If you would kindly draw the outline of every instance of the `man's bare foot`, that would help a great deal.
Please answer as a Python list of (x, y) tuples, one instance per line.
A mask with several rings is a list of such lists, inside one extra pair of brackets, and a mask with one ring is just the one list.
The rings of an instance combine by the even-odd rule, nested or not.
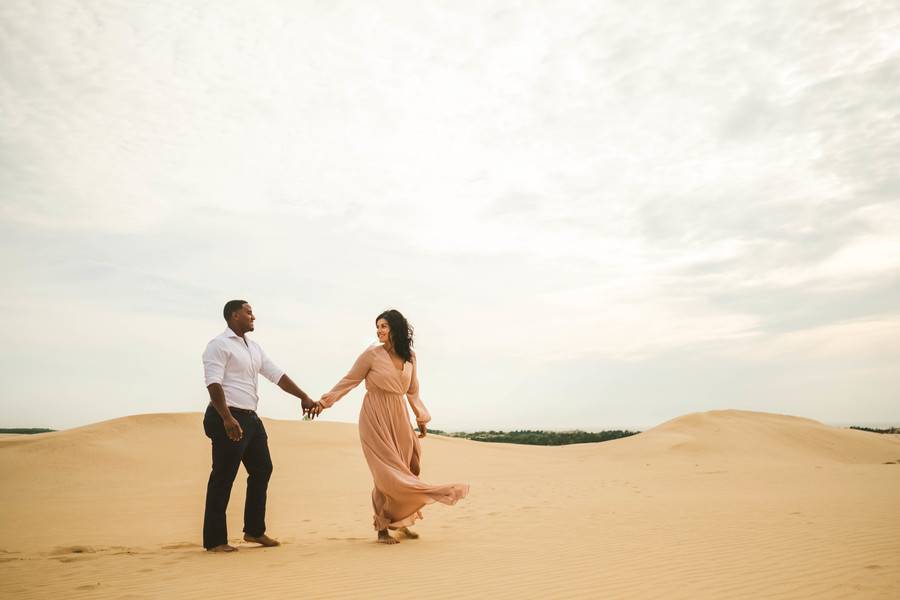
[(234, 552), (238, 551), (238, 548), (231, 546), (227, 544), (222, 544), (218, 546), (206, 549), (209, 552)]
[(419, 534), (410, 530), (406, 527), (402, 527), (398, 529), (400, 530), (399, 531), (408, 538), (411, 539), (417, 539), (419, 538)]
[(396, 544), (400, 542), (392, 537), (390, 535), (386, 529), (384, 530), (379, 530), (377, 540), (379, 543), (390, 544)]
[(252, 536), (245, 534), (243, 539), (248, 542), (257, 543), (265, 547), (271, 547), (280, 546), (280, 542), (271, 538), (264, 534), (260, 536)]

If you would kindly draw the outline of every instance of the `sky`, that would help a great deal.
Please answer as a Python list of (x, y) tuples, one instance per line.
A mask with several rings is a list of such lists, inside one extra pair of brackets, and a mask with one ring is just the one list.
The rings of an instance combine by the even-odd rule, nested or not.
[[(314, 399), (331, 388), (375, 338), (374, 319), (384, 308), (400, 309), (415, 327), (421, 391), (436, 428), (450, 430), (647, 428), (684, 414), (715, 409), (741, 409), (799, 415), (834, 424), (900, 424), (900, 6), (890, 1), (692, 2), (382, 2), (5, 0), (0, 6), (0, 283), (6, 326), (0, 353), (0, 427), (72, 427), (131, 414), (204, 411), (207, 401), (200, 358), (206, 343), (224, 329), (221, 306), (232, 297), (249, 300), (257, 317), (253, 338)], [(260, 413), (273, 418), (298, 419), (298, 401), (262, 379)], [(361, 385), (321, 418), (355, 422), (364, 391)]]

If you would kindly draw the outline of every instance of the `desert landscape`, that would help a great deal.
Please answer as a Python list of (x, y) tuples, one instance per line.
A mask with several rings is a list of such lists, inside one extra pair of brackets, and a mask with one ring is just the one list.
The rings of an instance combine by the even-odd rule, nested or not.
[[(205, 598), (209, 597), (352, 598), (882, 598), (900, 598), (900, 438), (837, 428), (799, 417), (728, 410), (686, 415), (629, 438), (595, 444), (543, 447), (483, 443), (432, 435), (423, 440), (425, 481), (468, 481), (472, 494), (456, 506), (428, 505), (417, 528), (422, 538), (387, 547), (374, 542), (369, 503), (370, 480), (353, 424), (266, 420), (275, 469), (269, 490), (268, 529), (284, 545), (263, 549), (241, 542), (239, 552), (227, 555), (205, 553), (199, 541), (210, 449), (198, 413), (131, 416), (65, 431), (1, 438), (0, 596), (7, 598)], [(229, 505), (229, 537), (240, 542), (245, 476), (242, 468)]]
[[(900, 2), (888, 0), (809, 2), (520, 2), (383, 2), (3, 0), (0, 4), (0, 266), (7, 323), (0, 358), (0, 600), (433, 599), (749, 600), (900, 599)], [(421, 497), (458, 500), (463, 487), (423, 486), (404, 470), (419, 464), (406, 430), (402, 396), (433, 432), (422, 440), (421, 481), (471, 486), (459, 503), (426, 505), (414, 539), (379, 545), (373, 528), (372, 473), (380, 474), (381, 521), (400, 525)], [(226, 545), (220, 507), (240, 451), (254, 471), (257, 535), (269, 463), (253, 410), (263, 412), (274, 469), (269, 484), (265, 532), (282, 545), (264, 548), (242, 540), (247, 471), (242, 467), (231, 491)], [(212, 455), (201, 412), (211, 400), (224, 420), (208, 419), (222, 470), (203, 545), (205, 499)], [(358, 440), (361, 405), (369, 459), (371, 473)]]

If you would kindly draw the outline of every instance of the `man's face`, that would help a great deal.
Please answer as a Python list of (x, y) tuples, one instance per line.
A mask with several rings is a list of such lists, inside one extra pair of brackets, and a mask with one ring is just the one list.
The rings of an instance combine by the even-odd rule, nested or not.
[(233, 313), (232, 318), (232, 328), (241, 333), (249, 332), (254, 330), (254, 325), (255, 317), (253, 314), (251, 305), (245, 303), (240, 310)]

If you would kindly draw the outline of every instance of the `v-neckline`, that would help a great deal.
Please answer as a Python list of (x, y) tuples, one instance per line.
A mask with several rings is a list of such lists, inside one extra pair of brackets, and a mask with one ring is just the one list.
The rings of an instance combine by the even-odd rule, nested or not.
[(399, 369), (395, 366), (393, 362), (390, 354), (382, 344), (381, 349), (384, 351), (391, 366), (398, 374), (404, 374), (405, 370), (406, 361), (404, 361), (402, 367)]

